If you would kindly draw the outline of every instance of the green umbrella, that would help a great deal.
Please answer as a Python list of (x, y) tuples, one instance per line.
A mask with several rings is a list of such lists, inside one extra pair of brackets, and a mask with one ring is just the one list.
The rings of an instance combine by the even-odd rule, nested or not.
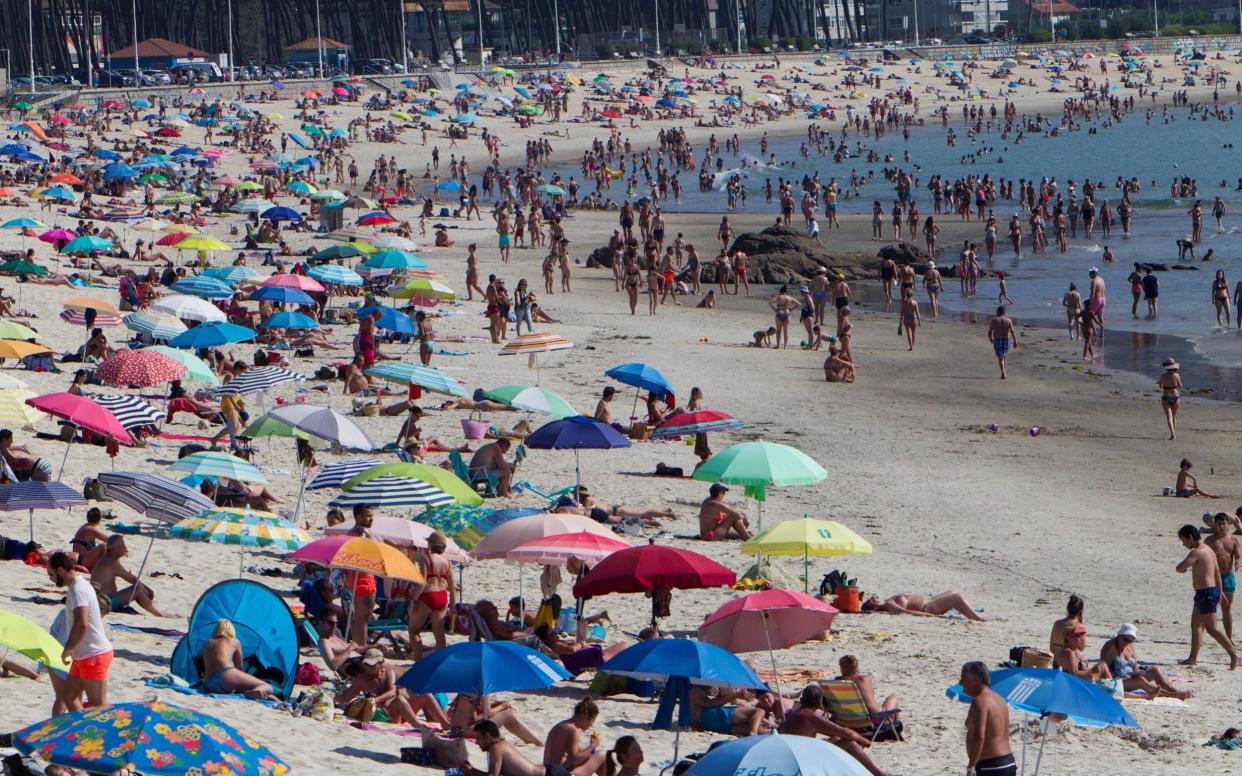
[(315, 254), (312, 258), (316, 260), (324, 260), (355, 257), (367, 255), (366, 251), (351, 243), (341, 243), (324, 249)]
[(451, 496), (460, 504), (477, 506), (483, 503), (483, 499), (476, 491), (450, 471), (439, 467), (409, 462), (395, 462), (371, 467), (356, 475), (342, 485), (342, 490), (349, 491), (358, 485), (381, 476), (393, 476), (420, 480), (438, 488)]
[(309, 439), (309, 434), (294, 427), (278, 419), (265, 414), (259, 418), (242, 432), (242, 436), (254, 438), (275, 436), (292, 438)]
[(814, 484), (826, 478), (827, 471), (807, 455), (792, 447), (763, 441), (755, 441), (734, 445), (711, 457), (692, 474), (695, 480), (744, 486), (746, 495), (759, 501), (759, 528), (762, 529), (762, 503), (766, 498), (766, 488), (771, 487)]
[(155, 200), (155, 205), (178, 205), (191, 204), (200, 200), (197, 195), (187, 192), (172, 192), (162, 195)]
[(219, 379), (205, 362), (191, 353), (184, 350), (162, 345), (157, 345), (145, 349), (157, 351), (176, 360), (186, 366), (186, 371), (181, 379), (194, 381), (208, 385), (215, 386), (220, 384)]
[(16, 275), (29, 275), (46, 276), (50, 273), (45, 267), (22, 259), (12, 259), (0, 265), (0, 273), (4, 273)]
[[(39, 334), (27, 326), (17, 322), (8, 320), (0, 320), (0, 339), (14, 339), (21, 340), (36, 339)], [(2, 387), (12, 387), (14, 386), (3, 385)], [(23, 274), (38, 274), (33, 272)], [(1, 266), (0, 271), (5, 271)]]
[(138, 178), (136, 183), (144, 185), (147, 183), (161, 183), (166, 181), (167, 177), (161, 174), (155, 173), (148, 173)]
[(15, 103), (14, 107), (19, 110), (24, 111), (30, 110), (33, 106), (31, 103), (23, 101)]
[(552, 392), (537, 386), (529, 386), (518, 384), (510, 384), (501, 386), (486, 392), (485, 397), (520, 410), (546, 415), (559, 419), (580, 415), (565, 399)]
[(551, 195), (562, 196), (566, 195), (566, 190), (559, 186), (545, 183), (536, 187), (535, 190), (537, 192)]

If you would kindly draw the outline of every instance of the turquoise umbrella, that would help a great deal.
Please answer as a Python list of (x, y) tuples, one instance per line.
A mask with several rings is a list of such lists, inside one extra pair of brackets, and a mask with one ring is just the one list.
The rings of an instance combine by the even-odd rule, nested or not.
[(763, 441), (755, 441), (734, 445), (713, 456), (694, 472), (693, 479), (707, 482), (731, 484), (744, 486), (746, 495), (759, 501), (759, 526), (762, 530), (762, 503), (766, 498), (766, 488), (773, 487), (814, 484), (826, 478), (827, 471), (807, 455), (792, 447)]

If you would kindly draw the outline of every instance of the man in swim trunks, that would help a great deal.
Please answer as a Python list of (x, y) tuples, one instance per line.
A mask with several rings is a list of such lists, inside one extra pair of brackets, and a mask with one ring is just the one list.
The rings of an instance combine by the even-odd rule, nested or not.
[(711, 485), (708, 498), (701, 502), (699, 518), (700, 539), (709, 541), (736, 538), (747, 541), (750, 537), (748, 520), (745, 515), (724, 504), (724, 497), (729, 488), (722, 484), (716, 483)]
[(1242, 543), (1231, 531), (1231, 523), (1229, 514), (1219, 512), (1212, 519), (1212, 533), (1203, 540), (1215, 552), (1221, 575), (1222, 609), (1221, 617), (1226, 635), (1232, 640), (1232, 605), (1237, 586), (1236, 571), (1242, 567)]
[(1004, 306), (998, 306), (995, 317), (989, 323), (988, 336), (993, 345), (1000, 369), (1000, 379), (1007, 379), (1007, 357), (1012, 347), (1016, 347), (1018, 343), (1015, 328), (1012, 320), (1008, 317)]
[(1221, 630), (1216, 617), (1223, 582), (1215, 551), (1202, 542), (1199, 529), (1192, 525), (1184, 525), (1178, 532), (1179, 540), (1189, 552), (1185, 559), (1176, 566), (1177, 573), (1192, 572), (1192, 583), (1194, 591), (1194, 607), (1191, 620), (1191, 650), (1187, 659), (1178, 662), (1182, 665), (1196, 665), (1204, 631), (1213, 637), (1231, 657), (1230, 671), (1236, 669), (1238, 662), (1238, 654), (1231, 639)]
[(1099, 273), (1099, 269), (1095, 267), (1089, 268), (1090, 286), (1088, 305), (1094, 315), (1098, 333), (1102, 338), (1104, 326), (1104, 312), (1106, 305), (1106, 297), (1105, 282)]
[(493, 473), (497, 479), (496, 496), (504, 498), (511, 497), (510, 485), (514, 467), (504, 458), (511, 445), (509, 438), (501, 437), (495, 441), (481, 446), (474, 454), (469, 464), (469, 470), (472, 476), (488, 473)]
[(750, 736), (759, 734), (766, 715), (764, 709), (747, 703), (751, 698), (749, 692), (742, 690), (727, 690), (696, 686), (691, 688), (690, 697), (692, 716), (692, 726), (696, 729), (725, 735)]
[(502, 738), (498, 727), (494, 722), (485, 719), (475, 723), (473, 728), (478, 746), (488, 757), (486, 770), (473, 768), (466, 762), (459, 766), (462, 772), (468, 776), (590, 776), (603, 768), (606, 752), (596, 746), (590, 747), (588, 759), (571, 771), (558, 764), (537, 765), (529, 761), (510, 743)]
[(812, 279), (809, 286), (814, 306), (814, 323), (822, 326), (828, 297), (829, 285), (827, 270), (821, 267)]
[(960, 681), (964, 691), (972, 700), (966, 721), (967, 776), (1017, 776), (1017, 764), (1010, 745), (1009, 713), (1005, 700), (990, 688), (990, 673), (984, 662), (973, 661), (962, 665)]
[[(167, 618), (174, 618), (178, 615), (164, 613), (154, 606), (154, 591), (148, 586), (138, 581), (138, 577), (125, 568), (121, 561), (128, 553), (125, 537), (119, 534), (114, 534), (108, 537), (103, 556), (95, 563), (90, 576), (91, 582), (97, 585), (102, 594), (109, 596), (114, 611), (135, 603), (156, 617)], [(118, 590), (118, 579), (129, 583), (128, 587)]]

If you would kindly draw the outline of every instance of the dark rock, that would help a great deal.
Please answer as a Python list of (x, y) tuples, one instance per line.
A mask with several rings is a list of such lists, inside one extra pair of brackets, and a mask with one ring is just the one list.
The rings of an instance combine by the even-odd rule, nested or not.
[[(851, 279), (876, 276), (880, 261), (876, 257), (857, 252), (834, 251), (828, 246), (817, 243), (798, 230), (774, 224), (757, 233), (744, 233), (738, 236), (731, 247), (731, 252), (739, 250), (747, 254), (748, 278), (754, 282), (763, 282), (775, 284), (804, 282), (815, 275), (820, 268), (840, 273)], [(711, 261), (705, 263), (705, 277), (710, 269), (714, 282), (714, 267)], [(831, 241), (831, 234), (823, 234), (820, 238)]]
[(585, 267), (590, 268), (611, 268), (613, 260), (613, 252), (606, 244), (594, 250), (589, 256), (586, 261)]
[(882, 246), (877, 253), (880, 260), (892, 259), (897, 265), (906, 264), (923, 265), (922, 269), (915, 268), (917, 272), (922, 273), (925, 269), (925, 265), (932, 258), (925, 250), (914, 244), (903, 242)]
[(1174, 271), (1199, 271), (1200, 267), (1192, 265), (1175, 264), (1170, 267), (1165, 267)]
[(1148, 263), (1140, 262), (1135, 264), (1138, 271), (1144, 271), (1148, 269), (1152, 270), (1154, 272), (1165, 272), (1170, 271), (1170, 267), (1168, 264), (1160, 263)]

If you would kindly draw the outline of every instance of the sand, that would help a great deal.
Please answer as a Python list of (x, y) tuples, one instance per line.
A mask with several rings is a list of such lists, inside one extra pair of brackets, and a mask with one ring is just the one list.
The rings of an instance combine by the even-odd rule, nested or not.
[[(1185, 706), (1126, 703), (1144, 729), (1138, 732), (1063, 728), (1047, 741), (1046, 769), (1147, 774), (1219, 772), (1227, 755), (1192, 743), (1236, 723), (1237, 681), (1216, 645), (1206, 646), (1197, 669), (1172, 665), (1187, 653), (1191, 583), (1173, 569), (1184, 554), (1174, 532), (1209, 508), (1232, 510), (1236, 503), (1161, 498), (1182, 456), (1191, 457), (1205, 489), (1235, 493), (1238, 470), (1232, 436), (1242, 425), (1236, 405), (1187, 398), (1178, 440), (1167, 442), (1152, 375), (1134, 375), (1084, 366), (1065, 355), (1064, 331), (1020, 328), (1021, 346), (1010, 358), (1010, 380), (1001, 381), (981, 322), (928, 321), (912, 354), (896, 334), (894, 316), (864, 305), (855, 318), (859, 380), (850, 386), (823, 382), (821, 354), (746, 348), (750, 332), (771, 322), (765, 302), (774, 289), (755, 287), (753, 299), (726, 297), (714, 312), (665, 305), (656, 316), (630, 315), (606, 270), (576, 268), (573, 294), (540, 295), (545, 308), (563, 323), (537, 327), (566, 336), (576, 347), (541, 358), (542, 384), (590, 414), (610, 366), (638, 359), (661, 368), (683, 396), (700, 385), (709, 405), (747, 421), (747, 429), (713, 438), (713, 447), (758, 438), (794, 445), (825, 465), (829, 477), (815, 486), (776, 489), (764, 507), (764, 522), (810, 516), (842, 521), (875, 544), (872, 556), (814, 560), (810, 584), (839, 567), (878, 594), (959, 590), (993, 622), (872, 615), (840, 615), (832, 639), (777, 652), (779, 665), (835, 676), (839, 656), (856, 654), (882, 694), (899, 693), (910, 741), (876, 746), (875, 760), (893, 773), (936, 774), (962, 771), (965, 706), (944, 698), (963, 660), (1003, 661), (1013, 645), (1043, 646), (1071, 591), (1086, 597), (1090, 655), (1125, 621), (1138, 624), (1140, 657), (1160, 665), (1196, 697)], [(398, 750), (418, 740), (300, 718), (242, 701), (215, 701), (152, 690), (141, 681), (165, 672), (174, 641), (117, 632), (110, 699), (128, 702), (156, 697), (220, 716), (267, 745), (303, 774), (342, 770), (399, 773)], [(601, 500), (633, 506), (672, 506), (668, 543), (704, 553), (739, 571), (750, 565), (733, 544), (690, 540), (704, 483), (648, 477), (657, 462), (692, 467), (691, 449), (679, 443), (647, 443), (625, 450), (582, 454), (583, 477)], [(148, 569), (181, 574), (152, 580), (161, 606), (185, 616), (209, 584), (238, 574), (236, 549), (156, 539)], [(478, 300), (445, 307), (436, 329), (447, 346), (470, 355), (438, 358), (433, 363), (472, 386), (534, 381), (524, 359), (499, 357), (490, 343), (448, 343), (444, 335), (480, 336), (485, 325)], [(483, 273), (539, 284), (538, 251), (516, 249), (508, 266), (499, 262), (491, 222), (459, 222), (455, 248), (419, 251), (460, 290), (466, 242), (478, 239)], [(598, 729), (608, 746), (623, 734), (639, 736), (651, 774), (673, 754), (673, 734), (646, 729), (656, 704), (627, 698), (603, 701)], [(41, 571), (8, 562), (0, 568), (0, 606), (47, 626), (58, 608), (32, 601), (48, 583)], [(35, 311), (43, 340), (66, 350), (82, 341), (82, 330), (55, 317), (71, 289), (26, 286), (21, 305)], [(546, 692), (507, 696), (538, 734), (565, 718), (586, 683), (566, 682)], [(10, 702), (0, 714), (0, 729), (12, 730), (47, 717), (50, 687), (9, 678), (0, 684)], [(661, 627), (684, 636), (735, 594), (721, 589), (674, 593), (673, 614)], [(517, 568), (490, 560), (465, 571), (465, 600), (504, 600), (516, 593)], [(611, 596), (590, 602), (613, 616), (606, 641), (629, 640), (648, 620), (649, 602), (641, 596)], [(291, 504), (296, 498), (295, 457), (288, 439), (256, 444), (274, 491)], [(520, 470), (523, 478), (553, 489), (573, 481), (570, 454), (535, 451)], [(580, 258), (614, 227), (615, 213), (578, 213), (567, 228)], [(120, 451), (114, 468), (159, 471), (176, 457), (176, 442)], [(77, 511), (36, 513), (36, 535), (51, 547), (66, 544), (82, 517)], [(61, 480), (73, 486), (111, 465), (97, 448), (73, 447)], [(355, 145), (364, 172), (374, 154), (398, 151), (404, 165), (419, 170), (427, 152), (415, 140), (402, 146)], [(456, 442), (464, 413), (430, 410), (424, 432)], [(20, 375), (38, 393), (65, 389), (72, 372)], [(669, 232), (710, 229), (719, 214), (671, 216)], [(328, 393), (306, 392), (307, 401), (348, 412), (351, 401), (332, 383)], [(319, 532), (331, 491), (311, 491), (304, 506)], [(825, 240), (865, 244), (868, 225), (849, 218), (844, 237), (825, 231)], [(357, 419), (379, 441), (393, 438), (397, 421), (387, 418)], [(17, 433), (37, 454), (59, 462), (64, 446)], [(183, 627), (185, 622), (115, 614), (113, 624)], [(45, 244), (3, 232), (0, 248), (35, 247), (42, 259), (51, 256)], [(300, 372), (349, 355), (347, 348), (293, 361)], [(505, 126), (506, 162), (518, 163), (524, 135)], [(26, 514), (4, 515), (0, 534), (25, 537)], [(567, 158), (590, 140), (577, 126), (570, 140), (553, 141)], [(681, 751), (702, 751), (715, 737), (685, 732)], [(792, 120), (751, 130), (800, 132), (804, 121)], [(278, 559), (259, 555), (244, 560), (256, 567), (284, 567)], [(130, 562), (136, 568), (147, 541), (134, 537)], [(634, 136), (653, 145), (657, 121)], [(622, 416), (633, 394), (623, 390), (614, 406)], [(245, 159), (233, 156), (225, 170), (242, 173)], [(286, 594), (293, 581), (261, 579)], [(114, 503), (119, 519), (134, 523), (133, 513)], [(487, 418), (509, 424), (516, 415), (496, 413)], [(729, 502), (754, 511), (735, 490)], [(196, 434), (184, 421), (168, 430)], [(801, 564), (778, 561), (792, 575)], [(764, 667), (766, 654), (747, 655)], [(4, 206), (0, 220), (19, 212)]]

